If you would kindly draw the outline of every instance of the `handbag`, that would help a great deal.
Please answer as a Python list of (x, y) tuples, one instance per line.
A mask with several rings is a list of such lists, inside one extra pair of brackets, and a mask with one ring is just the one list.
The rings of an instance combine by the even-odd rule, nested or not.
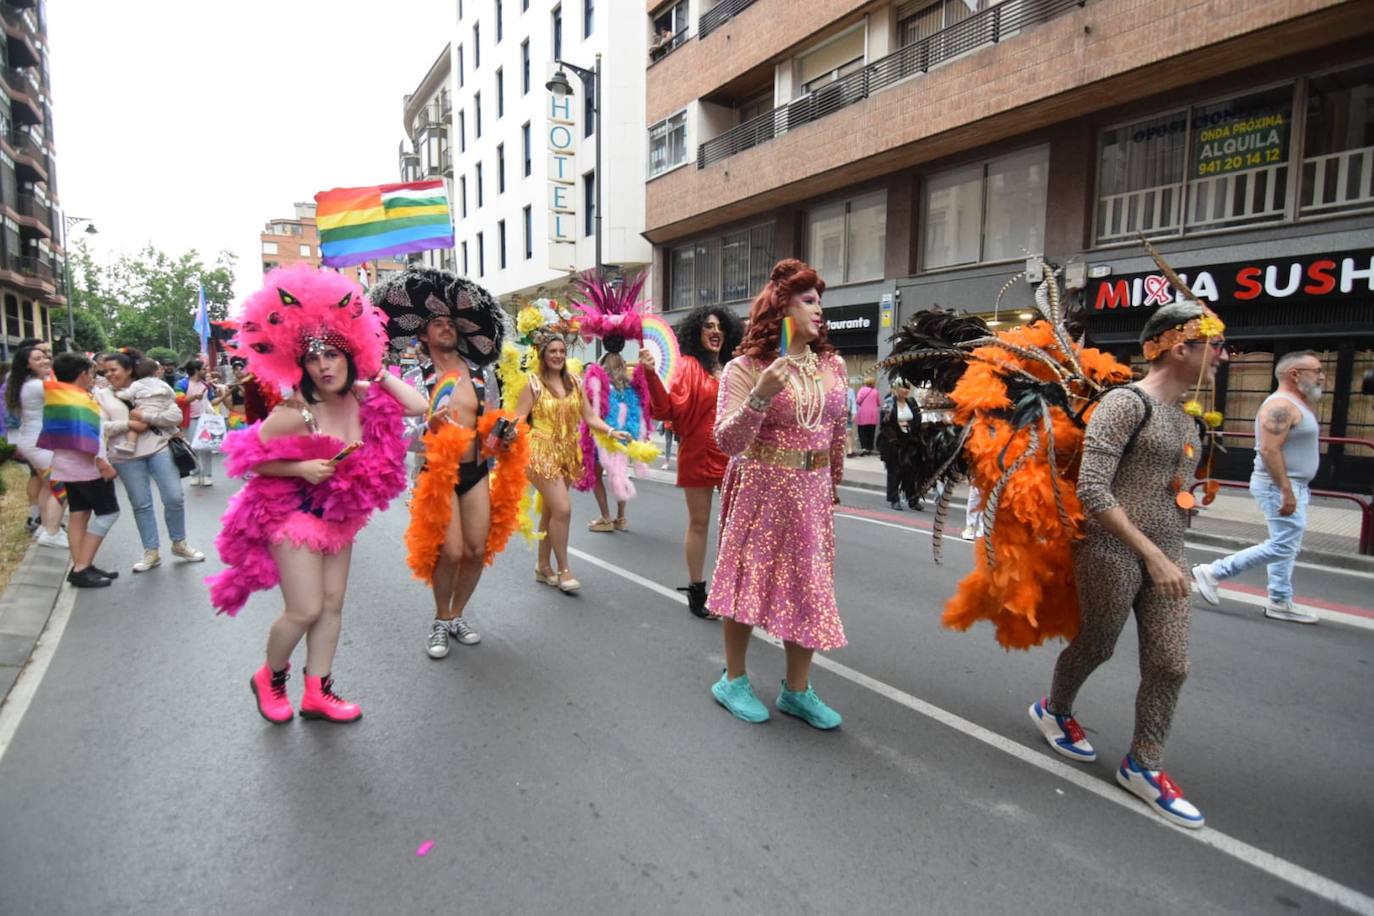
[(181, 478), (185, 478), (198, 471), (198, 463), (188, 442), (179, 433), (170, 437), (168, 441), (168, 448)]
[(195, 451), (218, 451), (223, 439), (227, 432), (227, 424), (224, 418), (211, 403), (207, 394), (204, 404), (204, 411), (197, 420), (190, 444)]

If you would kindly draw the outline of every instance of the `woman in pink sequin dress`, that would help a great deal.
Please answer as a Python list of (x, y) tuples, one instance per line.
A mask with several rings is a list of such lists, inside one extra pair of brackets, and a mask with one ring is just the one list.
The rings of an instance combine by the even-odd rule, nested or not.
[[(716, 442), (730, 459), (723, 485), (719, 551), (709, 599), (710, 610), (723, 618), (726, 670), (711, 690), (716, 700), (736, 717), (749, 722), (765, 722), (770, 714), (753, 693), (744, 667), (752, 628), (758, 626), (785, 643), (787, 675), (776, 704), (780, 712), (801, 718), (820, 730), (838, 727), (842, 717), (818, 698), (808, 679), (813, 651), (839, 648), (847, 643), (835, 601), (833, 582), (834, 539), (832, 511), (842, 474), (847, 422), (847, 375), (843, 361), (827, 342), (821, 303), (824, 283), (808, 264), (790, 259), (777, 263), (768, 283), (752, 304), (748, 332), (721, 381), (715, 428)], [(794, 331), (786, 354), (779, 356), (782, 322), (790, 316)]]

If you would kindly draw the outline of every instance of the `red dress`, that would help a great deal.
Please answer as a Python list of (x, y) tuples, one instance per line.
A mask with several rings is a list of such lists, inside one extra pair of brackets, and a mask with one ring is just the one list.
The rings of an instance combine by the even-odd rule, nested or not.
[(685, 356), (669, 391), (655, 372), (646, 372), (653, 417), (672, 423), (675, 435), (680, 439), (677, 475), (677, 487), (719, 487), (724, 477), (727, 459), (715, 442), (714, 433), (719, 380), (705, 371), (695, 358)]

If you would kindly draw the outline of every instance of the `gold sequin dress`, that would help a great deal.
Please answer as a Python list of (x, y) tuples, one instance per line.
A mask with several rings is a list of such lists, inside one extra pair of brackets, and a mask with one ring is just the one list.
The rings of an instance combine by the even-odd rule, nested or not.
[(536, 394), (530, 416), (531, 426), (531, 456), (529, 466), (530, 472), (546, 479), (579, 479), (583, 473), (583, 457), (580, 444), (579, 429), (583, 413), (583, 398), (580, 385), (575, 382), (569, 391), (561, 398), (549, 391), (535, 375), (531, 374), (528, 379)]

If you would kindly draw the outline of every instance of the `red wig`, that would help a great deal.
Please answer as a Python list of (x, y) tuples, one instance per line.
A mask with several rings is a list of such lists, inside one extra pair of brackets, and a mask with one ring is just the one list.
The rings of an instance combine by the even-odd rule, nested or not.
[[(798, 259), (784, 259), (776, 264), (771, 273), (769, 281), (753, 301), (749, 315), (747, 332), (734, 355), (747, 355), (770, 363), (779, 354), (781, 325), (793, 296), (814, 289), (822, 295), (826, 285), (812, 266)], [(820, 327), (818, 336), (808, 344), (811, 349), (821, 356), (834, 352), (834, 347), (828, 343), (825, 322)]]

